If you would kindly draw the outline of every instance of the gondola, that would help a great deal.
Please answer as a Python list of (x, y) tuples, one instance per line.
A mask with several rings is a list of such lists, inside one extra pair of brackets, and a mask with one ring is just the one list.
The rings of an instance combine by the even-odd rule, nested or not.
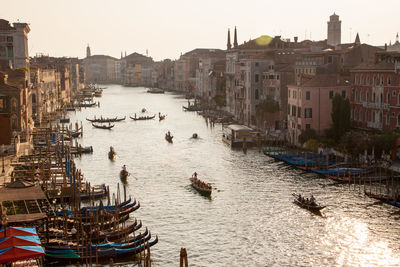
[(160, 111), (158, 115), (159, 115), (159, 121), (164, 120), (166, 117), (166, 115), (161, 115)]
[(82, 132), (76, 131), (68, 131), (68, 133), (71, 137), (76, 138), (80, 136)]
[(97, 125), (93, 123), (92, 122), (92, 126), (96, 128), (105, 129), (110, 129), (114, 127), (115, 126), (114, 124), (108, 125)]
[(127, 179), (128, 175), (129, 177), (129, 172), (126, 170), (121, 170), (120, 173), (120, 178), (123, 179)]
[(131, 119), (135, 121), (142, 120), (150, 120), (155, 118), (155, 115), (151, 116), (147, 116), (133, 117), (130, 116)]
[(122, 117), (124, 118), (117, 118), (119, 117), (111, 118), (98, 118), (90, 119), (86, 118), (87, 121), (99, 123), (106, 123), (117, 122), (122, 121), (126, 119), (126, 116)]
[(182, 106), (185, 111), (201, 111), (202, 109), (202, 108), (197, 106), (191, 105), (187, 107), (186, 106)]
[(190, 179), (192, 187), (198, 191), (201, 194), (205, 196), (210, 196), (212, 192), (212, 186), (202, 181), (195, 177), (191, 177)]
[[(107, 211), (111, 211), (117, 209), (121, 209), (129, 204), (132, 200), (132, 198), (130, 196), (129, 199), (116, 205), (106, 205), (102, 207), (100, 206), (89, 206), (81, 208), (81, 212), (91, 211), (94, 210), (98, 210), (103, 209)], [(136, 199), (134, 199), (133, 203), (136, 204)]]
[(115, 160), (116, 154), (116, 152), (114, 151), (109, 151), (108, 154), (108, 158), (111, 160)]
[(318, 212), (324, 208), (326, 207), (324, 206), (322, 206), (315, 203), (316, 204), (311, 204), (311, 202), (308, 202), (304, 200), (303, 201), (299, 200), (299, 195), (295, 193), (292, 193), (293, 197), (294, 197), (293, 202), (299, 206), (303, 208), (307, 209), (314, 212)]
[(173, 137), (173, 136), (167, 133), (166, 135), (165, 133), (165, 138), (169, 143), (173, 143), (173, 139), (172, 141)]
[[(92, 247), (100, 246), (109, 247), (113, 247), (127, 248), (125, 247), (128, 243), (129, 245), (147, 238), (148, 238), (149, 235), (151, 238), (151, 234), (147, 227), (146, 228), (144, 232), (134, 236), (129, 236), (123, 239), (124, 243), (114, 243), (106, 242), (98, 244), (92, 245)], [(83, 247), (80, 245), (66, 245), (64, 240), (60, 239), (53, 239), (52, 241), (43, 245), (44, 249), (47, 250), (60, 250), (73, 249), (73, 250)]]
[(96, 105), (96, 102), (92, 102), (94, 103), (81, 103), (77, 106), (82, 107), (91, 107)]
[(115, 259), (126, 256), (133, 256), (158, 243), (158, 236), (156, 236), (155, 240), (130, 248), (117, 248), (113, 247), (109, 248), (105, 248), (97, 247), (94, 251), (92, 247), (88, 247), (85, 249), (78, 252), (78, 253), (71, 249), (59, 250), (46, 250), (46, 259), (50, 261), (67, 261), (65, 262), (77, 261), (82, 262), (90, 260), (94, 261), (97, 259), (107, 259), (111, 258)]

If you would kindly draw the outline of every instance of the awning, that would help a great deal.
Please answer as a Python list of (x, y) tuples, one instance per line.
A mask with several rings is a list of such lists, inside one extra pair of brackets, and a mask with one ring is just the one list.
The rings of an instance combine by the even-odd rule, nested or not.
[(12, 247), (4, 249), (0, 249), (0, 263), (14, 262), (15, 261), (43, 256), (45, 255), (43, 248), (40, 246), (18, 246), (16, 247)]
[(2, 238), (0, 238), (0, 249), (4, 249), (12, 247), (21, 246), (36, 246), (41, 244), (39, 237), (36, 235), (32, 236), (14, 236)]
[(41, 243), (36, 231), (35, 227), (11, 227), (7, 228), (5, 234), (3, 228), (0, 232), (0, 236), (3, 238), (0, 238), (0, 263), (4, 263), (13, 262), (21, 260), (39, 257), (45, 255), (43, 248), (41, 247)]

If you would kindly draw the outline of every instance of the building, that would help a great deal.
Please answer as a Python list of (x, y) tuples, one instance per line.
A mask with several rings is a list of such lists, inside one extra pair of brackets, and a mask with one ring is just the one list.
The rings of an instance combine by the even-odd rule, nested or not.
[(122, 84), (130, 86), (151, 86), (151, 79), (153, 67), (154, 63), (152, 58), (142, 55), (138, 53), (134, 52), (134, 53), (124, 57), (119, 61), (121, 61), (120, 65), (120, 69)]
[(327, 32), (327, 41), (328, 45), (330, 45), (334, 47), (341, 44), (341, 21), (339, 20), (339, 16), (334, 13), (334, 14), (330, 16), (330, 20), (327, 23), (328, 27)]
[(112, 83), (117, 82), (116, 77), (116, 72), (115, 70), (116, 66), (115, 62), (119, 60), (110, 56), (102, 55), (94, 55), (87, 57), (83, 60), (84, 62), (84, 66), (86, 77), (87, 82), (92, 83)]
[(17, 145), (20, 141), (25, 142), (30, 140), (30, 134), (33, 127), (33, 122), (30, 116), (31, 109), (29, 107), (29, 91), (25, 84), (28, 79), (26, 71), (20, 70), (15, 70), (7, 69), (9, 70), (0, 72), (0, 144), (9, 145)]
[(363, 129), (379, 131), (392, 130), (400, 127), (400, 52), (382, 52), (376, 53), (376, 63), (363, 63), (351, 70), (351, 81), (352, 85), (351, 104), (351, 122), (352, 126)]
[(307, 75), (302, 75), (295, 85), (288, 85), (288, 119), (288, 141), (294, 145), (300, 145), (299, 140), (299, 135), (307, 129), (314, 129), (319, 135), (323, 135), (325, 130), (331, 127), (332, 121), (331, 115), (332, 107), (332, 99), (335, 94), (340, 94), (345, 98), (350, 98), (350, 83), (347, 79), (336, 74), (322, 74), (313, 76)]
[(7, 65), (11, 68), (18, 68), (25, 67), (29, 69), (29, 62), (28, 39), (28, 33), (30, 32), (30, 28), (27, 23), (13, 23), (13, 26), (11, 26), (8, 20), (0, 19), (0, 61)]

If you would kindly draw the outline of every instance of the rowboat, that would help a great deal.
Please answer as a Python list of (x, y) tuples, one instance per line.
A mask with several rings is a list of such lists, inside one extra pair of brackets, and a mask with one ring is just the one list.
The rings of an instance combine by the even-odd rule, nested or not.
[(194, 177), (193, 177), (189, 179), (191, 182), (192, 187), (198, 191), (201, 194), (205, 196), (210, 196), (212, 192), (212, 186), (207, 183), (205, 183), (202, 181)]
[(293, 202), (299, 206), (303, 208), (307, 209), (314, 212), (318, 212), (324, 208), (326, 207), (324, 206), (319, 205), (316, 203), (312, 204), (309, 200), (307, 203), (307, 201), (303, 199), (301, 200), (299, 199), (299, 195), (295, 193), (292, 193), (292, 194), (294, 197)]
[(121, 170), (120, 173), (120, 178), (123, 179), (127, 179), (128, 175), (129, 177), (129, 172), (126, 170)]
[(165, 133), (165, 139), (170, 143), (174, 142), (172, 141), (173, 137), (173, 136), (167, 133), (166, 135)]

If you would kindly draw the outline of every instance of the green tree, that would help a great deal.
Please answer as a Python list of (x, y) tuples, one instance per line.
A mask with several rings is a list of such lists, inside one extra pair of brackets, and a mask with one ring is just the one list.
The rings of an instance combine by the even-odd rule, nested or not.
[(302, 132), (299, 136), (299, 141), (302, 145), (303, 144), (309, 140), (312, 139), (317, 139), (317, 134), (315, 130), (310, 128)]
[(330, 132), (334, 135), (332, 136), (337, 142), (350, 128), (350, 102), (348, 99), (344, 99), (340, 94), (335, 94), (335, 95), (332, 100), (332, 109), (331, 116), (333, 124), (332, 127), (332, 132)]

